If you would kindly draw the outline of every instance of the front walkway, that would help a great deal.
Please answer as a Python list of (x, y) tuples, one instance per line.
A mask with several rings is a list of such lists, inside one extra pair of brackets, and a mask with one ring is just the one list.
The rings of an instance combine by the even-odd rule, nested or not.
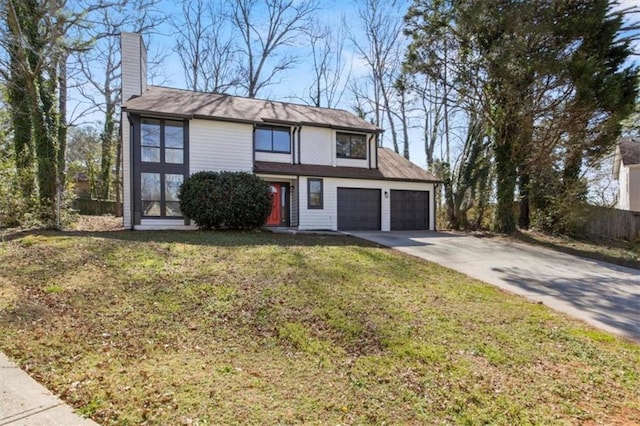
[(507, 240), (499, 237), (487, 237), (456, 233), (425, 231), (396, 231), (392, 232), (353, 232), (352, 235), (440, 264), (534, 301), (541, 302), (554, 309), (580, 319), (598, 328), (640, 341), (640, 271), (615, 265), (600, 261), (582, 258), (544, 248)]

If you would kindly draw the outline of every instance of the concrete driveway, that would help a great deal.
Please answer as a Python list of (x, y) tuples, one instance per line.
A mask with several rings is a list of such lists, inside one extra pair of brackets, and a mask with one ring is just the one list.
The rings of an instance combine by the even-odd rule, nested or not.
[(351, 232), (352, 235), (440, 264), (534, 301), (541, 302), (554, 309), (583, 320), (596, 327), (640, 341), (640, 271), (594, 260), (587, 259), (497, 237), (485, 237), (463, 234), (427, 231), (394, 231), (390, 232)]

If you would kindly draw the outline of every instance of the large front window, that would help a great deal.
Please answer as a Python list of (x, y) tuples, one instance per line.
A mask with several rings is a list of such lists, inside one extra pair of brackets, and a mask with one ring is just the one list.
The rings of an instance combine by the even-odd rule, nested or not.
[(139, 193), (141, 217), (182, 217), (178, 197), (180, 186), (184, 182), (187, 166), (185, 162), (185, 127), (183, 121), (143, 118), (140, 122), (140, 158)]
[(256, 127), (254, 134), (255, 146), (256, 151), (280, 153), (290, 153), (290, 132), (289, 128), (283, 127), (270, 127), (262, 126), (260, 127)]
[(336, 138), (336, 154), (338, 158), (365, 159), (367, 158), (366, 153), (366, 140), (365, 135), (357, 134), (337, 133)]
[(182, 217), (178, 197), (180, 186), (183, 182), (184, 178), (183, 174), (159, 173), (141, 173), (141, 187), (142, 215), (150, 217)]

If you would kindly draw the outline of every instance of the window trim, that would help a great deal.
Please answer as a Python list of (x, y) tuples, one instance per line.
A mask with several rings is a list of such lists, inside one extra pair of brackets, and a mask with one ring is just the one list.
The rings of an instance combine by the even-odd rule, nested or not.
[[(367, 160), (367, 135), (362, 133), (354, 133), (340, 132), (336, 132), (335, 138), (336, 148), (336, 158), (343, 159), (348, 159)], [(353, 136), (359, 136), (363, 137), (364, 143), (363, 149), (364, 153), (364, 156), (351, 156), (353, 140), (352, 139)], [(339, 135), (345, 136), (349, 136), (349, 155), (342, 155), (338, 153), (337, 144), (337, 140)]]
[[(322, 210), (324, 205), (324, 190), (323, 179), (319, 178), (307, 178), (307, 208), (310, 210)], [(319, 195), (320, 199), (319, 205), (312, 205), (311, 198), (311, 182), (320, 182), (320, 191)]]
[[(179, 120), (159, 118), (141, 117), (140, 122), (140, 138), (139, 142), (140, 156), (141, 154), (140, 160), (142, 164), (170, 165), (183, 166), (186, 162), (185, 157), (186, 149), (185, 147), (186, 143), (185, 132), (186, 126), (184, 120)], [(142, 135), (142, 127), (146, 124), (145, 121), (150, 121), (157, 122), (159, 129), (159, 135), (158, 146), (144, 145), (144, 141)], [(178, 127), (170, 125), (178, 123), (181, 124), (183, 140), (182, 143), (182, 148), (168, 147), (166, 141), (166, 128), (169, 127)], [(142, 152), (143, 148), (157, 148), (159, 151), (159, 161), (144, 161), (142, 157)], [(182, 150), (182, 163), (167, 162), (166, 159), (168, 150), (175, 151)], [(167, 126), (167, 122), (171, 123)]]
[[(171, 216), (166, 214), (166, 174), (183, 175), (183, 182), (189, 177), (189, 121), (172, 117), (163, 118), (135, 115), (130, 117), (133, 128), (132, 134), (134, 141), (134, 146), (132, 150), (133, 162), (132, 172), (133, 186), (131, 194), (133, 198), (133, 225), (140, 225), (142, 220), (183, 220), (186, 226), (190, 221), (184, 215), (178, 216)], [(161, 214), (157, 216), (145, 216), (142, 207), (141, 179), (143, 173), (160, 173), (161, 194), (160, 207)], [(160, 162), (148, 162), (142, 161), (142, 125), (145, 120), (156, 120), (160, 122), (161, 155)], [(164, 154), (165, 144), (165, 125), (167, 121), (173, 123), (181, 123), (182, 127), (183, 145), (182, 144), (183, 158), (183, 163), (166, 163)]]
[[(292, 148), (292, 141), (291, 128), (283, 126), (258, 125), (254, 127), (253, 137), (254, 151), (257, 152), (271, 153), (282, 154), (291, 154)], [(271, 130), (271, 150), (259, 149), (257, 148), (255, 135), (257, 130)], [(286, 151), (273, 149), (273, 131), (287, 132), (289, 139), (288, 150)]]

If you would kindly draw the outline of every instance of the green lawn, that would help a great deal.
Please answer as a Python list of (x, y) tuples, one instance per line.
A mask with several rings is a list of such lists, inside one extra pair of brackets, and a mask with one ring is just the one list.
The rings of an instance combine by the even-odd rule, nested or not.
[(270, 233), (122, 232), (88, 233), (40, 232), (0, 243), (0, 349), (19, 363), (29, 373), (83, 413), (103, 424), (484, 424), (640, 424), (640, 346), (597, 331), (567, 317), (441, 267), (348, 237), (275, 235)]

